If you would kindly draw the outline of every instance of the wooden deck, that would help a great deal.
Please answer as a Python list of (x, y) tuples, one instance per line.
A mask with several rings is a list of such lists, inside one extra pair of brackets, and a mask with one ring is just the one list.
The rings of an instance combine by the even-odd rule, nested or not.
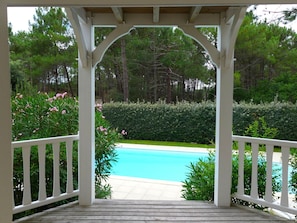
[(252, 222), (256, 223), (265, 222), (293, 222), (276, 217), (263, 212), (246, 208), (237, 207), (225, 208), (218, 208), (212, 203), (189, 201), (155, 201), (133, 200), (96, 200), (93, 206), (82, 207), (75, 203), (70, 204), (57, 208), (23, 219), (14, 221), (20, 223), (98, 223), (102, 222), (107, 223), (134, 222), (132, 223), (157, 222), (180, 222), (184, 223), (191, 222), (219, 222), (223, 223), (238, 222)]

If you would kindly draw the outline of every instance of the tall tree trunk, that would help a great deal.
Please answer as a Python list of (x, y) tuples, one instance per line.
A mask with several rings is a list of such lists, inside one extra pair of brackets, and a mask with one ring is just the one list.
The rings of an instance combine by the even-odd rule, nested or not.
[(166, 101), (167, 103), (171, 103), (171, 96), (172, 98), (171, 89), (171, 72), (169, 67), (167, 74), (166, 80), (166, 84), (167, 94)]
[(69, 72), (68, 72), (66, 64), (65, 63), (63, 64), (66, 76), (69, 89), (71, 95), (73, 98), (74, 95), (70, 80)]
[(55, 91), (57, 94), (58, 90), (58, 72), (57, 67), (56, 67), (53, 72), (54, 72), (55, 80)]
[(153, 88), (154, 86), (154, 102), (156, 102), (158, 100), (157, 95), (157, 89), (158, 91), (157, 82), (157, 65), (156, 44), (155, 46), (156, 40), (156, 32), (154, 29), (153, 36), (153, 52), (154, 50), (153, 57), (153, 71), (154, 77), (153, 81), (154, 85)]
[(122, 38), (121, 41), (121, 55), (122, 63), (123, 77), (122, 75), (123, 81), (123, 91), (124, 101), (127, 102), (128, 102), (129, 98), (129, 94), (128, 77), (127, 61), (126, 54), (126, 43), (124, 38)]
[(185, 100), (185, 77), (186, 76), (182, 75), (182, 81), (181, 85), (182, 83), (181, 90), (181, 100)]

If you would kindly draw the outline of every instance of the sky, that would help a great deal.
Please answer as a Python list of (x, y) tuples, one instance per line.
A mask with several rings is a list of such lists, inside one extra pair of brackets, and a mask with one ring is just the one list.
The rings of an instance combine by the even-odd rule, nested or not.
[(35, 8), (33, 7), (9, 7), (8, 10), (8, 22), (12, 24), (12, 28), (13, 32), (22, 31), (28, 31), (29, 27), (29, 21), (33, 22), (33, 16), (35, 13)]
[[(12, 28), (13, 32), (22, 31), (28, 31), (29, 27), (29, 21), (33, 22), (33, 16), (35, 13), (35, 8), (33, 7), (9, 7), (8, 10), (8, 22), (12, 24)], [(283, 5), (279, 4), (277, 5), (259, 5), (257, 8), (256, 14), (258, 15), (260, 19), (267, 19), (267, 21), (275, 21), (275, 18), (282, 15), (279, 12), (287, 9), (293, 6), (297, 8), (297, 4), (295, 5)], [(297, 32), (297, 20), (294, 21), (286, 26), (289, 27), (293, 29)]]

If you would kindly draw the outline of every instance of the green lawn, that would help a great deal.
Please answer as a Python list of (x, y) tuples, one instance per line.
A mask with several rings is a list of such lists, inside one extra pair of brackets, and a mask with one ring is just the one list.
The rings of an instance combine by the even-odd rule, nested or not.
[(160, 141), (142, 140), (129, 140), (126, 139), (118, 141), (121, 143), (142, 144), (151, 145), (174, 146), (191, 147), (208, 148), (214, 148), (214, 145), (197, 144), (195, 143), (178, 142)]

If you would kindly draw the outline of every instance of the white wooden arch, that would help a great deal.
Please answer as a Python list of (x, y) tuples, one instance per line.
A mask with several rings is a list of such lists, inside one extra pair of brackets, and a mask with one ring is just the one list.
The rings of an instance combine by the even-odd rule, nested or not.
[[(124, 14), (122, 8), (112, 8), (109, 14), (98, 13), (91, 10), (88, 11), (81, 8), (67, 8), (66, 11), (74, 29), (78, 42), (80, 59), (79, 80), (80, 111), (80, 148), (92, 148), (80, 154), (81, 159), (89, 165), (83, 165), (80, 171), (81, 175), (80, 186), (80, 193), (85, 195), (80, 196), (80, 203), (84, 205), (92, 204), (94, 197), (94, 183), (92, 178), (94, 171), (93, 163), (94, 151), (94, 140), (93, 136), (94, 128), (94, 92), (95, 87), (94, 74), (95, 67), (102, 59), (107, 49), (118, 39), (127, 34), (135, 27), (155, 27), (178, 26), (185, 34), (201, 44), (210, 56), (217, 69), (217, 107), (216, 130), (216, 169), (215, 192), (215, 204), (219, 206), (230, 206), (230, 201), (231, 175), (232, 169), (231, 162), (232, 156), (231, 152), (232, 144), (232, 114), (233, 92), (233, 55), (235, 42), (239, 28), (244, 17), (247, 7), (243, 6), (239, 7), (219, 8), (218, 13), (214, 15), (203, 15), (199, 18), (208, 22), (201, 22), (197, 18), (202, 7), (193, 7), (189, 15), (180, 13), (170, 15), (167, 10), (166, 16), (160, 13), (160, 9), (153, 8), (150, 13), (143, 14), (131, 13)], [(200, 32), (195, 27), (204, 24), (218, 27), (219, 31), (217, 48)], [(110, 26), (115, 28), (96, 48), (94, 45), (94, 26)]]

